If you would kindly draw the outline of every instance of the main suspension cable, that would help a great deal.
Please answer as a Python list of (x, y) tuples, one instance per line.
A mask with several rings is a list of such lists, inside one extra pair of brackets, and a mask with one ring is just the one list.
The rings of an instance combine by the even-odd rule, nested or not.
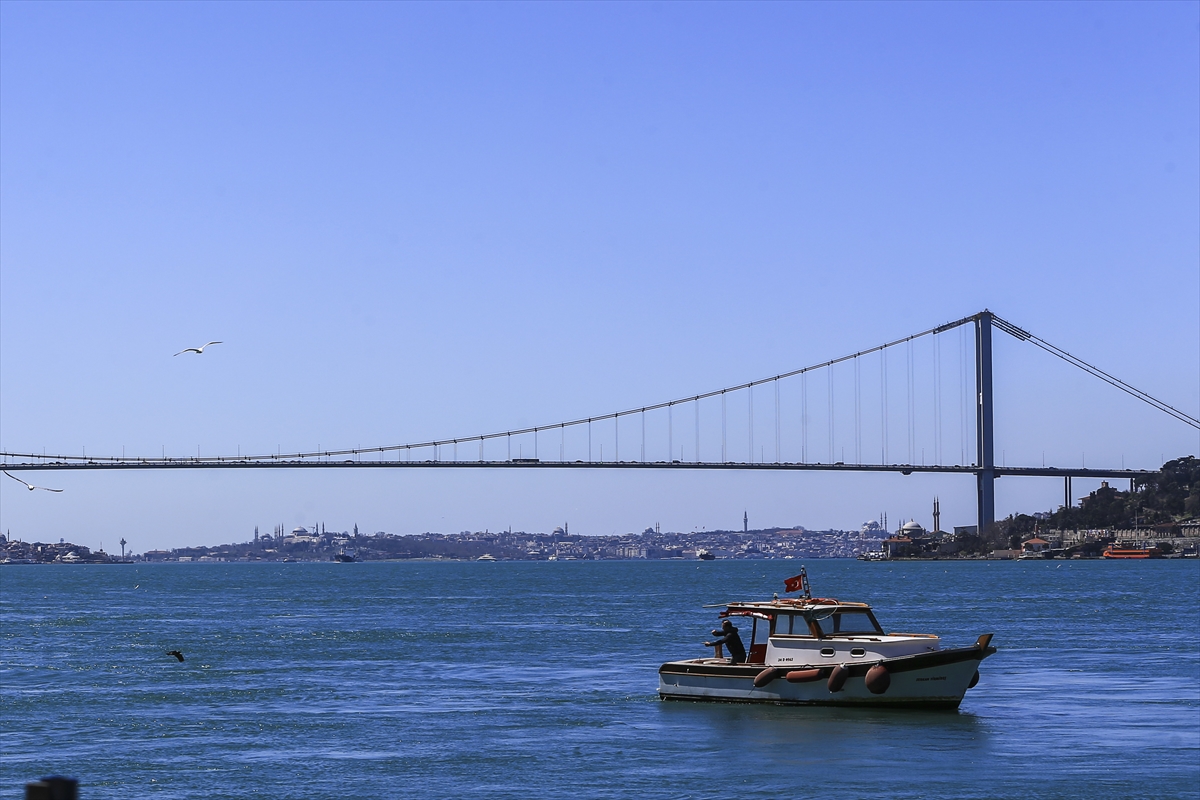
[(1142, 391), (1072, 354), (993, 314), (993, 320), (998, 328), (1021, 341), (1027, 341), (1090, 374), (1190, 426), (1200, 429), (1200, 419), (1193, 417)]

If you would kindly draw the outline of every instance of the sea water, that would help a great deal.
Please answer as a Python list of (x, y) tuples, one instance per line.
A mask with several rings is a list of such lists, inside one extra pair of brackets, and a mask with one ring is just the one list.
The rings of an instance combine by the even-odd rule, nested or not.
[(981, 679), (957, 711), (940, 712), (663, 702), (656, 697), (657, 669), (663, 661), (711, 655), (701, 644), (719, 620), (704, 604), (770, 598), (800, 566), (794, 561), (198, 564), (0, 566), (0, 797), (21, 797), (23, 783), (55, 772), (79, 778), (81, 798), (399, 797), (746, 798), (1175, 798), (1200, 796), (1200, 567), (1198, 561), (865, 563), (815, 559), (806, 565), (816, 594), (872, 603), (885, 629), (942, 634), (944, 646), (970, 644), (989, 631), (999, 652), (981, 663)]

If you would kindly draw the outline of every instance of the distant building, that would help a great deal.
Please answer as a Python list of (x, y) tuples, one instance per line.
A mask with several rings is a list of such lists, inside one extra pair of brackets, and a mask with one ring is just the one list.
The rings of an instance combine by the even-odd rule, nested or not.
[(886, 529), (879, 521), (871, 520), (861, 525), (860, 532), (865, 535), (872, 535), (881, 536), (886, 534)]
[(881, 546), (881, 550), (885, 552), (888, 558), (911, 557), (919, 556), (928, 549), (932, 549), (933, 541), (924, 528), (913, 519), (904, 524), (898, 532), (884, 541)]

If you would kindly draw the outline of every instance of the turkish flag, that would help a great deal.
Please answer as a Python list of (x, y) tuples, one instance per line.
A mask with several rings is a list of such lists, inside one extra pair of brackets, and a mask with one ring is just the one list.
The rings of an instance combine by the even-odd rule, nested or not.
[(785, 580), (785, 592), (795, 592), (803, 590), (803, 575), (798, 575)]

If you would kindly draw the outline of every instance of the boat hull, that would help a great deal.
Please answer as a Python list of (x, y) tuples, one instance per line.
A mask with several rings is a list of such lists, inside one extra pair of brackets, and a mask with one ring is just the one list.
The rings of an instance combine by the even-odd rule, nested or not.
[[(972, 682), (982, 659), (995, 652), (995, 647), (967, 647), (846, 665), (849, 674), (840, 691), (830, 692), (827, 679), (834, 666), (788, 666), (776, 669), (778, 676), (761, 687), (755, 687), (755, 678), (766, 669), (765, 665), (732, 665), (717, 659), (701, 659), (665, 663), (660, 669), (659, 695), (663, 700), (677, 700), (835, 706), (889, 707), (951, 709), (958, 707)], [(876, 694), (867, 689), (867, 672), (879, 663), (886, 667), (890, 678), (886, 691)], [(816, 671), (817, 677), (801, 682), (790, 682), (785, 676), (787, 672), (801, 673)]]

